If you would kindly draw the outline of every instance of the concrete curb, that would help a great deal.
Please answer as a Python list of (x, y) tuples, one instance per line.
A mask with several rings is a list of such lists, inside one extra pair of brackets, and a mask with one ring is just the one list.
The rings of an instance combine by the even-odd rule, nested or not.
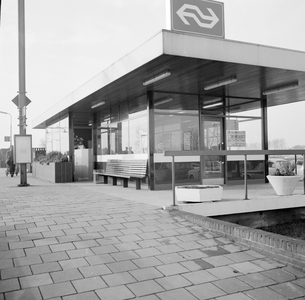
[(247, 227), (232, 223), (198, 215), (192, 213), (181, 211), (175, 207), (167, 207), (166, 210), (173, 216), (178, 216), (202, 227), (232, 240), (242, 245), (247, 246), (254, 250), (281, 262), (291, 266), (301, 271), (305, 272), (305, 241), (291, 238), (257, 229)]

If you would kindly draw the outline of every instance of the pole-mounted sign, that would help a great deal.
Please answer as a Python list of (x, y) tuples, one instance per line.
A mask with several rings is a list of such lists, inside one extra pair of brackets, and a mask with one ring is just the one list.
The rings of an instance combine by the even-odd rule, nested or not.
[(223, 3), (212, 1), (204, 0), (171, 0), (171, 10), (172, 30), (194, 33), (212, 36), (222, 38), (224, 38), (224, 7)]

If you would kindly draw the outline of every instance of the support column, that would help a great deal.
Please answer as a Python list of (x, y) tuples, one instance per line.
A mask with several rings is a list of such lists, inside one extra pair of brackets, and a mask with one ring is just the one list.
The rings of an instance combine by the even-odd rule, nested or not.
[[(262, 121), (262, 146), (263, 150), (268, 150), (268, 123), (267, 104), (267, 97), (265, 96), (261, 99), (261, 103)], [(268, 163), (268, 155), (265, 155), (265, 162), (264, 166), (265, 174), (267, 175), (269, 170)], [(265, 184), (266, 182), (267, 184), (268, 180), (265, 176)]]
[(155, 186), (154, 165), (154, 152), (155, 146), (154, 129), (155, 125), (154, 118), (154, 109), (153, 105), (154, 99), (154, 92), (152, 91), (148, 91), (147, 94), (147, 100), (148, 106), (147, 104), (148, 114), (148, 145), (149, 143), (148, 150), (148, 183), (150, 190), (155, 190)]
[[(18, 94), (19, 122), (19, 133), (22, 137), (26, 135), (26, 95), (25, 72), (25, 17), (24, 0), (18, 0), (18, 25), (19, 57), (19, 89)], [(27, 186), (27, 167), (26, 163), (20, 163), (20, 186)]]

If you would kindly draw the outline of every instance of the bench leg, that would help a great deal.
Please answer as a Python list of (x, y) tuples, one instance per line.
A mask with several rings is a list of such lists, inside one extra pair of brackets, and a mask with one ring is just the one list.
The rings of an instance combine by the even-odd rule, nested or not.
[(128, 187), (128, 179), (127, 178), (123, 178), (123, 187), (126, 188)]
[(116, 186), (117, 184), (117, 177), (112, 177), (113, 181), (113, 186)]
[(97, 174), (93, 174), (93, 183), (96, 184), (97, 180), (96, 182)]
[(103, 179), (104, 184), (108, 184), (108, 176), (103, 175), (104, 181)]
[(141, 179), (136, 179), (136, 190), (141, 190)]

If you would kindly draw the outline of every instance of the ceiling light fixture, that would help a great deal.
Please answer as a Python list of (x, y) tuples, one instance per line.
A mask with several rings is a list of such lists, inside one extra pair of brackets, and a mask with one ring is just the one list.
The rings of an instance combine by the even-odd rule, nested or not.
[(218, 102), (218, 103), (211, 104), (203, 106), (203, 109), (211, 108), (223, 105), (223, 103), (222, 102)]
[(299, 86), (299, 82), (298, 81), (294, 83), (289, 85), (279, 87), (267, 90), (263, 92), (263, 95), (268, 95), (272, 94), (286, 91), (294, 89)]
[(91, 110), (92, 109), (96, 108), (105, 104), (105, 101), (101, 101), (103, 102), (100, 102), (91, 106)]
[(230, 84), (237, 82), (237, 81), (236, 77), (234, 77), (224, 80), (214, 83), (204, 86), (204, 90), (209, 90), (220, 87), (221, 86), (227, 85)]
[(158, 101), (158, 100), (153, 104), (156, 106), (167, 103), (173, 101), (173, 98), (171, 97), (165, 97), (167, 98), (163, 98)]
[(170, 76), (171, 74), (171, 72), (169, 71), (167, 71), (163, 73), (155, 76), (155, 77), (152, 78), (143, 82), (143, 86), (144, 84), (145, 86), (156, 82)]

